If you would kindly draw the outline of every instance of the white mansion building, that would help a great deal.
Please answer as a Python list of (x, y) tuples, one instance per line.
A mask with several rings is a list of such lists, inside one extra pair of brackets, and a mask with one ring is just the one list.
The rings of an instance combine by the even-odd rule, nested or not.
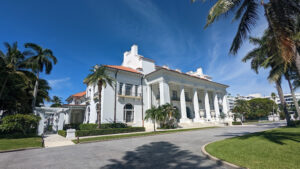
[(104, 65), (108, 74), (115, 79), (114, 87), (108, 86), (102, 89), (102, 101), (99, 103), (98, 94), (98, 89), (97, 84), (87, 86), (86, 91), (72, 95), (67, 100), (68, 104), (61, 108), (37, 108), (37, 111), (45, 118), (45, 125), (48, 118), (56, 119), (56, 130), (61, 129), (63, 124), (76, 123), (97, 123), (97, 104), (102, 104), (101, 116), (102, 123), (120, 122), (135, 126), (144, 126), (148, 129), (153, 129), (152, 122), (144, 122), (146, 110), (154, 106), (162, 105), (166, 103), (170, 103), (180, 111), (181, 117), (179, 121), (179, 126), (193, 126), (209, 124), (216, 125), (226, 122), (231, 122), (231, 113), (229, 112), (226, 93), (227, 85), (222, 84), (212, 81), (211, 77), (203, 74), (202, 69), (198, 68), (195, 72), (192, 71), (184, 73), (179, 70), (173, 70), (166, 66), (156, 66), (154, 61), (138, 54), (138, 49), (137, 45), (133, 45), (130, 51), (125, 52), (122, 65), (118, 66), (110, 65)]

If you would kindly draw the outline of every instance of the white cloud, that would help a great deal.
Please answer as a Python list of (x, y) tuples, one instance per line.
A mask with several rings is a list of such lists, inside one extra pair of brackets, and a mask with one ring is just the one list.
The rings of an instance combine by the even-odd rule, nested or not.
[(70, 82), (70, 77), (68, 77), (64, 78), (56, 79), (48, 80), (49, 85), (53, 88), (61, 88), (63, 86), (68, 86), (70, 84), (69, 80)]

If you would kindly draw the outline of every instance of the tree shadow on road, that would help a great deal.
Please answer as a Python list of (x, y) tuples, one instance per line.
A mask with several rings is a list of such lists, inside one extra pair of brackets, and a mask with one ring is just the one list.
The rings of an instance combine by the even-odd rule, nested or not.
[(152, 142), (152, 143), (138, 147), (137, 147), (135, 151), (128, 151), (122, 160), (111, 159), (112, 164), (108, 164), (100, 169), (152, 169), (160, 168), (163, 169), (174, 169), (181, 168), (186, 169), (191, 168), (195, 169), (202, 168), (218, 168), (222, 164), (211, 161), (203, 161), (208, 159), (207, 158), (192, 154), (192, 152), (186, 150), (182, 150), (177, 146), (168, 142)]

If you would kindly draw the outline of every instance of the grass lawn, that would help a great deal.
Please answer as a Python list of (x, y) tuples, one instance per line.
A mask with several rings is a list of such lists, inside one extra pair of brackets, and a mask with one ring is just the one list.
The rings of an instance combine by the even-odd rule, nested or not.
[(240, 166), (255, 169), (293, 169), (300, 168), (300, 127), (293, 128), (281, 128), (260, 132), (238, 137), (226, 139), (224, 140), (212, 143), (206, 146), (206, 151), (212, 155), (218, 158)]
[[(170, 133), (180, 132), (189, 131), (205, 129), (212, 128), (217, 128), (215, 127), (202, 127), (204, 128), (199, 128), (181, 129), (175, 129), (162, 131), (150, 132), (144, 132), (131, 134), (117, 135), (103, 136), (87, 138), (83, 138), (78, 141), (80, 142), (88, 142), (101, 141), (110, 140), (126, 138), (136, 137), (147, 136), (163, 134)], [(71, 140), (75, 143), (77, 143), (77, 140)]]
[(10, 150), (26, 148), (33, 147), (42, 147), (42, 138), (40, 137), (31, 137), (27, 138), (0, 138), (0, 151), (6, 150)]

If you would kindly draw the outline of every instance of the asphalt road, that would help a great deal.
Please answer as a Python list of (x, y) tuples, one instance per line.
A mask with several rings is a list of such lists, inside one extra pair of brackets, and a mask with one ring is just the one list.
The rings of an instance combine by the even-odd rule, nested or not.
[(220, 128), (216, 128), (201, 130), (160, 135), (126, 139), (92, 143), (50, 148), (29, 150), (16, 152), (0, 153), (0, 169), (7, 169), (74, 169), (80, 168), (85, 169), (89, 168), (94, 169), (141, 169), (145, 168), (154, 169), (197, 168), (227, 168), (214, 161), (205, 158), (201, 151), (201, 146), (209, 142), (258, 131), (266, 130), (277, 127), (284, 123), (274, 123), (272, 124), (263, 124), (252, 126), (237, 126)]

